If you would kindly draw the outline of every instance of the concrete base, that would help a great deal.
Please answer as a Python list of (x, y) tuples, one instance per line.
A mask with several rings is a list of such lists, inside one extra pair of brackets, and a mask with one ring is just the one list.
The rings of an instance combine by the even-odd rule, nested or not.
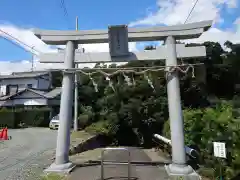
[[(193, 170), (191, 166), (185, 166), (184, 168), (183, 166), (181, 170), (175, 167), (175, 166), (171, 164), (169, 165), (165, 165), (165, 168), (169, 177), (169, 180), (201, 180), (200, 176)], [(175, 171), (180, 170), (177, 172)]]
[(58, 165), (54, 163), (50, 165), (50, 167), (44, 170), (44, 172), (49, 173), (69, 173), (77, 166), (72, 163), (70, 161), (69, 163), (63, 164)]

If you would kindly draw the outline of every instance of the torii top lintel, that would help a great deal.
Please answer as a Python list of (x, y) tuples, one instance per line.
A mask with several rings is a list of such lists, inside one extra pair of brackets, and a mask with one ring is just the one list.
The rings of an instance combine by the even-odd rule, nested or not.
[[(166, 26), (161, 27), (141, 28), (128, 28), (128, 38), (129, 42), (145, 41), (149, 41), (164, 40), (168, 36), (173, 36), (177, 39), (187, 39), (198, 38), (202, 33), (206, 31), (211, 27), (213, 21), (203, 21), (195, 23), (191, 23), (182, 25)], [(35, 29), (34, 34), (44, 42), (50, 45), (65, 45), (67, 41), (74, 41), (79, 44), (103, 43), (108, 43), (108, 30), (82, 30), (78, 31), (74, 30), (70, 31), (54, 30), (45, 30)]]

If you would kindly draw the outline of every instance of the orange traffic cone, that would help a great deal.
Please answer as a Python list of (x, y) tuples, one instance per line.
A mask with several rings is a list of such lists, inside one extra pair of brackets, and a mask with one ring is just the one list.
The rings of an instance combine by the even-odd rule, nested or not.
[(2, 137), (3, 135), (2, 140), (8, 140), (8, 130), (9, 129), (5, 128), (3, 129), (3, 133)]
[(3, 133), (4, 129), (3, 128), (0, 132), (0, 141), (3, 137)]

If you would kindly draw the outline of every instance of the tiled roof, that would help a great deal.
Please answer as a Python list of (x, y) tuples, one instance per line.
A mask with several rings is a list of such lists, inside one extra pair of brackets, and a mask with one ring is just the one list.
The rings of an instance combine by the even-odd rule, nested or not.
[(6, 95), (8, 96), (4, 96), (0, 97), (0, 101), (3, 101), (8, 99), (12, 97), (14, 95)]
[(28, 78), (42, 76), (47, 74), (50, 72), (45, 72), (38, 71), (34, 72), (16, 72), (9, 75), (0, 75), (0, 79), (6, 79), (21, 78)]
[(47, 92), (46, 91), (38, 90), (27, 88), (23, 89), (18, 92), (14, 94), (0, 97), (0, 101), (4, 101), (5, 100), (10, 99), (10, 98), (22, 93), (25, 91), (30, 91), (44, 97), (44, 98), (51, 99), (56, 97), (61, 94), (61, 89), (62, 88), (58, 87), (56, 88), (55, 88)]

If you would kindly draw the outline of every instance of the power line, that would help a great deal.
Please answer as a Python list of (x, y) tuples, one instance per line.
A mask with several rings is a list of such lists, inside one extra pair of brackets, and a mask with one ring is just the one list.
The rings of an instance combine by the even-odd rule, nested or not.
[(196, 0), (192, 8), (185, 21), (184, 24), (187, 22), (195, 7), (198, 1), (199, 0)]
[(10, 40), (6, 37), (2, 36), (3, 38), (11, 43), (16, 46), (21, 48), (27, 52), (30, 52), (32, 54), (37, 55), (39, 54), (36, 54), (33, 52), (21, 46), (15, 42)]
[(32, 51), (30, 51), (33, 50), (35, 51), (39, 53), (41, 53), (29, 45), (18, 39), (12, 35), (6, 32), (1, 29), (0, 28), (0, 32), (1, 32), (6, 35), (12, 38), (12, 39), (16, 41), (16, 43), (15, 43), (7, 38), (8, 37), (3, 36), (1, 36), (5, 39), (9, 41), (15, 45), (19, 47), (19, 44), (22, 45), (23, 45), (31, 49), (30, 50), (23, 48), (21, 45), (20, 48), (21, 47), (25, 50), (33, 54), (37, 55), (39, 55), (34, 52)]
[[(62, 9), (63, 9), (64, 15), (66, 19), (67, 23), (70, 23), (69, 22), (69, 13), (68, 12), (65, 4), (65, 0), (60, 0), (60, 4)], [(69, 25), (70, 24), (68, 24), (68, 25)]]
[(65, 1), (64, 0), (60, 0), (61, 6), (63, 8), (64, 14), (67, 18), (68, 17), (68, 13), (67, 9), (65, 5)]

